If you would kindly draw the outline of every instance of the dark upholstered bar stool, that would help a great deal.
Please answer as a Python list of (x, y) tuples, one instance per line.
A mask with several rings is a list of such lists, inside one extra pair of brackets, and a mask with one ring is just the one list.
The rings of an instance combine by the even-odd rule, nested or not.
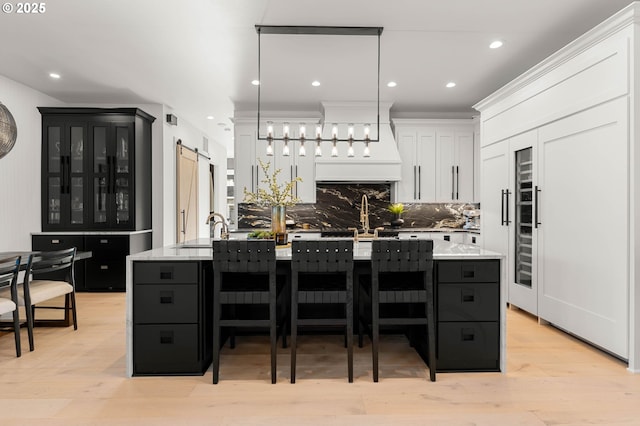
[[(346, 341), (348, 360), (348, 381), (353, 382), (353, 239), (323, 239), (321, 240), (296, 240), (292, 241), (291, 280), (291, 383), (295, 383), (296, 373), (297, 332), (299, 326), (346, 326)], [(299, 316), (300, 310), (300, 305), (325, 305), (321, 315), (313, 315), (313, 318)], [(330, 309), (329, 305), (340, 306), (344, 307), (344, 316), (340, 318), (330, 318), (327, 314)]]
[[(371, 301), (371, 323), (373, 370), (373, 381), (378, 382), (378, 364), (379, 330), (381, 325), (396, 326), (418, 325), (427, 327), (417, 334), (422, 335), (422, 331), (426, 331), (428, 341), (427, 354), (431, 382), (436, 380), (435, 326), (433, 270), (433, 240), (374, 240), (372, 244), (371, 263), (371, 285), (360, 283), (359, 316), (361, 323), (359, 334), (360, 345), (362, 345), (362, 331), (365, 324), (363, 300), (368, 297)], [(380, 313), (384, 306), (384, 313)]]
[[(219, 367), (222, 327), (268, 327), (271, 346), (271, 382), (276, 384), (277, 323), (279, 318), (282, 326), (283, 345), (286, 345), (284, 338), (287, 310), (286, 284), (278, 285), (276, 273), (276, 248), (274, 240), (215, 240), (213, 244), (213, 280), (214, 284), (213, 303), (213, 384), (219, 383)], [(279, 317), (277, 310), (278, 301), (281, 305)], [(268, 308), (268, 314), (264, 313), (265, 306)]]

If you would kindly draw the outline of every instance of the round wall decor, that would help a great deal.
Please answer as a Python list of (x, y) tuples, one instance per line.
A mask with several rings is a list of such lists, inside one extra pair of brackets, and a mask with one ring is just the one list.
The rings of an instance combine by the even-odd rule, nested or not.
[(15, 144), (17, 137), (17, 128), (15, 120), (9, 110), (0, 101), (0, 159), (7, 155), (11, 150)]

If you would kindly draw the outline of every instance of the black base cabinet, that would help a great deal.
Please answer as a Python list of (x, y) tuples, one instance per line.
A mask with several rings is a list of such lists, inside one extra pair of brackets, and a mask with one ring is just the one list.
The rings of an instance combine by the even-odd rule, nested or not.
[(133, 376), (152, 375), (203, 375), (211, 364), (212, 358), (212, 269), (211, 262), (133, 262)]
[(125, 291), (126, 285), (126, 256), (150, 249), (152, 236), (151, 231), (127, 234), (113, 234), (103, 233), (99, 235), (93, 234), (48, 234), (32, 235), (32, 249), (42, 251), (59, 250), (74, 247), (79, 251), (92, 251), (92, 257), (75, 263), (75, 271), (76, 291)]
[(437, 370), (442, 372), (451, 371), (500, 371), (500, 260), (465, 260), (463, 261), (436, 261), (436, 270), (437, 361)]

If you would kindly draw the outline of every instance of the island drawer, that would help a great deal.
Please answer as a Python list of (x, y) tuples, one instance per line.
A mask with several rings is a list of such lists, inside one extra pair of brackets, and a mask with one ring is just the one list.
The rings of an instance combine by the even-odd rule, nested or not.
[(499, 282), (500, 276), (500, 264), (499, 260), (482, 260), (470, 261), (467, 260), (463, 261), (437, 261), (438, 268), (437, 279), (438, 283), (447, 283), (451, 282), (455, 283), (470, 282)]
[(437, 358), (437, 371), (499, 371), (499, 322), (439, 322), (437, 336), (438, 341)]
[(187, 283), (194, 284), (198, 283), (198, 263), (194, 262), (134, 262), (134, 284), (166, 284)]
[(499, 321), (500, 308), (499, 303), (500, 297), (498, 284), (490, 283), (451, 283), (438, 286), (437, 298), (438, 321)]
[(137, 324), (148, 323), (196, 323), (198, 320), (198, 310), (193, 308), (198, 307), (198, 286), (195, 284), (180, 284), (176, 285), (156, 284), (154, 285), (137, 286), (134, 290), (134, 322)]
[(165, 325), (134, 325), (134, 375), (200, 374), (202, 367), (199, 359), (198, 336), (198, 324), (169, 324)]

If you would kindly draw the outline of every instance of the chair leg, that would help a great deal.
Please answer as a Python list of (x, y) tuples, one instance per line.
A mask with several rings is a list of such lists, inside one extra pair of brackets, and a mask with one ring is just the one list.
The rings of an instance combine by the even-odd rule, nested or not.
[[(19, 357), (21, 356), (21, 352), (20, 331), (20, 327), (18, 309), (17, 306), (13, 313), (14, 332), (15, 338), (16, 356)], [(14, 289), (15, 291), (15, 286)]]
[(74, 329), (75, 330), (77, 330), (77, 315), (76, 304), (75, 291), (73, 291), (67, 295), (69, 297), (71, 305), (71, 310)]
[(220, 284), (221, 274), (214, 272), (213, 313), (213, 357), (212, 361), (213, 379), (213, 384), (217, 384), (219, 380), (219, 367), (221, 331), (220, 323), (221, 317), (220, 290)]
[(30, 351), (34, 351), (34, 320), (35, 310), (33, 306), (29, 308), (25, 307), (25, 311), (27, 327), (29, 344)]
[(373, 381), (378, 383), (379, 377), (379, 278), (377, 274), (373, 274), (372, 277), (371, 303), (372, 317), (372, 361)]
[(292, 275), (291, 302), (291, 324), (290, 329), (291, 337), (290, 341), (291, 351), (291, 371), (290, 382), (295, 384), (296, 378), (296, 362), (297, 340), (297, 327), (298, 305), (298, 276), (297, 272), (293, 272)]

